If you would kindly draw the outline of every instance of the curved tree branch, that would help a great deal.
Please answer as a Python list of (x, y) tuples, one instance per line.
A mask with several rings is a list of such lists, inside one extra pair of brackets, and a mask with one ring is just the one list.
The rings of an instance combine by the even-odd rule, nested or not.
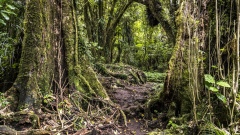
[(110, 26), (111, 27), (106, 28), (109, 29), (107, 31), (110, 29), (115, 29), (120, 21), (120, 20), (125, 12), (132, 3), (134, 1), (130, 0), (127, 4), (122, 7), (121, 8), (117, 14), (117, 17), (115, 18)]
[[(165, 16), (166, 16), (166, 12), (165, 14), (162, 7), (162, 4), (157, 0), (133, 0), (136, 2), (147, 6), (150, 10), (155, 18), (158, 20), (165, 31), (167, 35), (171, 42), (172, 40), (174, 44), (175, 42), (175, 35), (176, 35), (173, 29), (173, 28), (170, 23)], [(173, 23), (172, 25), (174, 25)]]

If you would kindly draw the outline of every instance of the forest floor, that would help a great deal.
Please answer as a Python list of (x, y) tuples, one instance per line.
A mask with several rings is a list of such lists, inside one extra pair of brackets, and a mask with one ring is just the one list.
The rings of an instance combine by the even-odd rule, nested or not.
[(125, 82), (121, 80), (121, 86), (116, 85), (115, 81), (119, 81), (112, 78), (113, 77), (107, 78), (104, 77), (100, 79), (106, 80), (103, 83), (104, 86), (110, 88), (107, 91), (109, 95), (111, 100), (120, 105), (121, 108), (125, 113), (127, 117), (128, 122), (128, 126), (123, 129), (125, 135), (126, 134), (130, 134), (143, 135), (148, 132), (148, 128), (147, 127), (146, 122), (143, 118), (144, 114), (144, 104), (147, 100), (154, 85), (153, 83), (148, 83), (141, 85), (130, 85)]
[[(128, 79), (122, 79), (116, 78), (112, 76), (106, 76), (99, 74), (98, 78), (107, 91), (111, 100), (120, 106), (121, 110), (123, 110), (126, 115), (127, 119), (127, 127), (121, 125), (117, 134), (128, 135), (144, 135), (156, 128), (165, 128), (167, 123), (159, 121), (159, 119), (155, 118), (146, 119), (146, 104), (149, 99), (156, 91), (159, 87), (159, 83), (153, 82), (148, 82), (146, 78), (146, 82), (141, 82), (141, 83), (134, 81), (133, 82), (133, 77), (129, 77), (134, 73), (139, 75), (135, 75), (140, 78), (140, 74), (144, 76), (142, 78), (146, 77), (142, 71), (136, 69), (132, 69), (134, 68), (129, 66), (125, 66), (121, 70), (117, 71), (118, 73), (122, 73), (128, 75)], [(110, 70), (116, 74), (116, 71), (114, 68), (108, 67)], [(128, 74), (129, 70), (131, 71), (131, 74)]]
[[(38, 135), (82, 135), (145, 135), (157, 129), (165, 129), (168, 121), (166, 118), (166, 114), (158, 112), (156, 107), (152, 110), (148, 110), (147, 104), (150, 99), (161, 89), (164, 76), (164, 74), (152, 73), (146, 73), (131, 66), (123, 65), (110, 64), (108, 65), (98, 65), (96, 69), (99, 80), (102, 84), (109, 96), (110, 100), (107, 100), (96, 97), (97, 98), (90, 98), (86, 95), (84, 95), (77, 91), (69, 95), (71, 100), (66, 97), (60, 102), (53, 96), (45, 97), (44, 101), (49, 103), (42, 107), (42, 112), (36, 115), (25, 110), (15, 113), (7, 113), (6, 109), (0, 110), (0, 134), (7, 135), (11, 135), (18, 134), (25, 135), (34, 133)], [(161, 133), (160, 130), (157, 134)]]

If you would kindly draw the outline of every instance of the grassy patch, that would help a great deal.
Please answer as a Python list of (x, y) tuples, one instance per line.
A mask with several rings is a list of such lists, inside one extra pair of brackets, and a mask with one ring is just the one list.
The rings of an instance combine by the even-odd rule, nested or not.
[(147, 81), (150, 82), (160, 82), (160, 83), (164, 82), (164, 78), (165, 80), (166, 73), (151, 72), (144, 72), (147, 77)]

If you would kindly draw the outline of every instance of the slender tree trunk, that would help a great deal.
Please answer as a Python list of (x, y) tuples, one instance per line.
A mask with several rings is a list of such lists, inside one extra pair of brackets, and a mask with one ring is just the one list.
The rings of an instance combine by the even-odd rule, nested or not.
[(103, 0), (99, 0), (98, 3), (98, 20), (99, 18), (98, 23), (98, 43), (99, 45), (103, 45), (104, 41), (105, 32), (104, 31), (104, 13)]
[[(106, 3), (109, 1), (100, 0), (96, 3), (98, 3), (98, 7), (97, 5), (98, 10), (96, 14), (99, 16), (95, 18), (94, 19), (92, 15), (90, 20), (90, 16), (87, 13), (87, 8), (91, 15), (94, 12), (91, 10), (90, 9), (91, 6), (87, 7), (89, 4), (87, 0), (84, 8), (85, 24), (86, 22), (87, 31), (90, 38), (91, 36), (89, 35), (94, 34), (89, 32), (95, 31), (93, 32), (97, 33), (98, 45), (103, 48), (103, 50), (99, 50), (97, 54), (105, 58), (105, 62), (107, 63), (111, 63), (113, 58), (112, 53), (114, 41), (116, 27), (117, 27), (120, 21), (120, 20), (125, 12), (132, 3), (133, 1), (131, 0), (125, 3), (120, 5), (118, 9), (116, 5), (122, 1), (117, 0), (113, 0), (108, 16), (110, 17), (108, 19), (105, 23), (105, 17), (104, 19), (106, 9), (105, 11), (104, 7), (104, 3)], [(89, 23), (94, 21), (99, 23), (96, 26), (88, 25), (92, 23)], [(98, 57), (100, 56), (96, 56), (94, 57)]]

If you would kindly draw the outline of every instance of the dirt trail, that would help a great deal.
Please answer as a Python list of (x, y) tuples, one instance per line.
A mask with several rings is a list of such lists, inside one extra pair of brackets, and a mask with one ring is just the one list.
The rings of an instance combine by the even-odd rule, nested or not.
[[(53, 98), (46, 99), (49, 106), (43, 106), (43, 112), (39, 117), (40, 125), (45, 128), (43, 130), (54, 132), (54, 134), (63, 133), (61, 134), (84, 135), (144, 135), (156, 128), (160, 128), (163, 121), (158, 113), (153, 118), (149, 120), (145, 118), (146, 114), (146, 103), (151, 95), (156, 92), (156, 89), (159, 83), (147, 82), (147, 77), (142, 71), (127, 65), (106, 65), (106, 67), (99, 67), (98, 76), (99, 80), (105, 88), (111, 100), (111, 101), (100, 99), (102, 98), (97, 98), (85, 100), (81, 92), (75, 92), (70, 97), (80, 103), (88, 103), (88, 106), (84, 106), (84, 110), (79, 108), (81, 104), (72, 103), (65, 98), (64, 99), (64, 103), (60, 106), (58, 101), (51, 99)], [(9, 129), (13, 129), (14, 132), (21, 131), (32, 131), (30, 127), (32, 123), (30, 122), (30, 115), (27, 113), (17, 113), (10, 116), (8, 121), (10, 121), (7, 125), (12, 125)], [(60, 112), (54, 110), (58, 107), (62, 107), (66, 113), (60, 117)], [(14, 121), (14, 125), (10, 122), (20, 116), (25, 118), (18, 122)], [(127, 127), (123, 121), (124, 115), (126, 115), (127, 119)], [(0, 120), (0, 125), (5, 125), (5, 119)], [(5, 128), (8, 130), (8, 127), (0, 127), (1, 129)], [(62, 122), (67, 121), (64, 123), (59, 123), (59, 119)]]
[(116, 78), (112, 76), (107, 76), (99, 75), (99, 79), (107, 91), (112, 101), (120, 105), (121, 108), (125, 113), (127, 117), (128, 121), (128, 126), (123, 130), (124, 132), (120, 134), (126, 135), (130, 134), (137, 135), (144, 135), (149, 131), (148, 127), (147, 120), (144, 119), (144, 112), (145, 104), (147, 101), (150, 95), (152, 94), (157, 83), (150, 82), (140, 83), (131, 83), (135, 81), (132, 81), (121, 79)]

